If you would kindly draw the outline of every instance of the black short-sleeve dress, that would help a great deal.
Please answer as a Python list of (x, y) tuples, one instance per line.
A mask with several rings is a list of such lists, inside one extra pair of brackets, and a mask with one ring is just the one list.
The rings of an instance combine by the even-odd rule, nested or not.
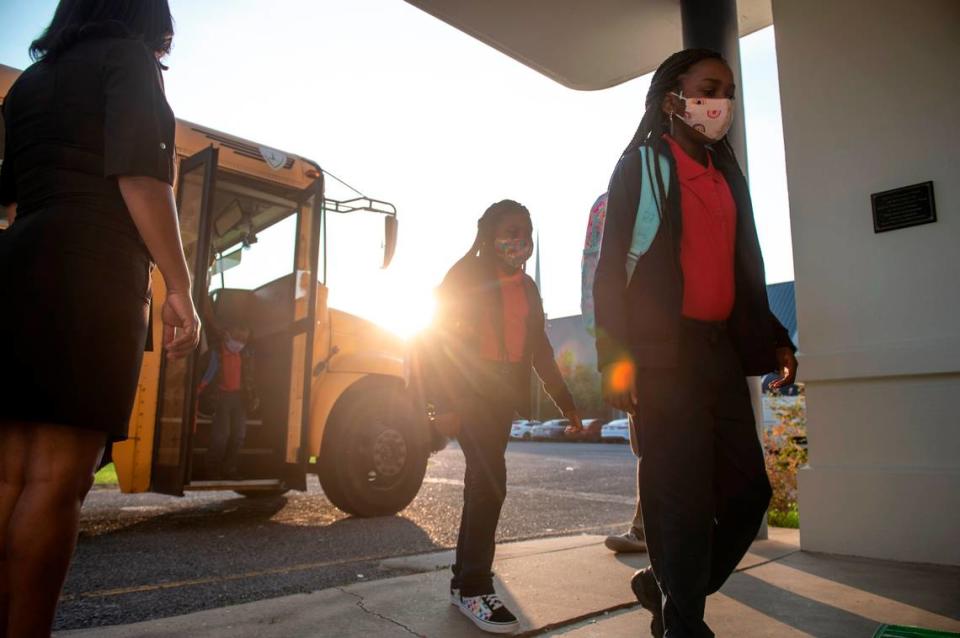
[(12, 421), (62, 424), (106, 432), (113, 441), (126, 438), (147, 336), (152, 262), (118, 189), (117, 176), (150, 176), (172, 184), (175, 120), (164, 96), (159, 66), (153, 54), (137, 39), (110, 38), (81, 41), (55, 58), (33, 64), (17, 79), (4, 101), (5, 149), (0, 175), (0, 204), (17, 203), (17, 219), (0, 237), (0, 425)]

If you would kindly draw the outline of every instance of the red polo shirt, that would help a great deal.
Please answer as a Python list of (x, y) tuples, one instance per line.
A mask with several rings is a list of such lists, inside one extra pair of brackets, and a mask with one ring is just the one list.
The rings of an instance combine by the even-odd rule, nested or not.
[(727, 181), (708, 156), (708, 166), (703, 166), (688, 155), (669, 135), (665, 135), (675, 158), (681, 194), (682, 222), (681, 253), (681, 265), (684, 278), (683, 316), (702, 321), (722, 321), (728, 318), (733, 308), (735, 293), (734, 262), (737, 213), (736, 205)]
[(512, 363), (522, 362), (525, 350), (527, 325), (530, 310), (524, 272), (518, 271), (512, 275), (497, 273), (502, 302), (503, 341), (502, 345), (495, 331), (492, 322), (487, 322), (483, 329), (483, 337), (481, 347), (481, 357), (487, 360), (500, 361), (505, 360)]
[(236, 392), (241, 390), (242, 386), (242, 355), (239, 353), (233, 353), (224, 346), (221, 350), (221, 356), (222, 374), (219, 389), (226, 392)]

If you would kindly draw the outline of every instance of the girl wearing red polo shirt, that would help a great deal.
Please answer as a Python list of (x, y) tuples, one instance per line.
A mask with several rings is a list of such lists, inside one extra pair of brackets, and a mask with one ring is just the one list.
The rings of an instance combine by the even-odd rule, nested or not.
[(495, 548), (495, 534), (506, 489), (505, 451), (514, 414), (529, 415), (531, 369), (535, 369), (546, 389), (575, 431), (582, 427), (573, 399), (560, 373), (546, 332), (543, 306), (536, 284), (523, 270), (533, 251), (532, 224), (528, 210), (517, 202), (505, 200), (490, 206), (478, 222), (478, 232), (472, 248), (450, 270), (438, 290), (438, 310), (434, 328), (440, 347), (443, 371), (430, 399), (435, 409), (438, 429), (457, 438), (466, 458), (464, 502), (451, 585), (451, 601), (480, 628), (491, 633), (510, 633), (519, 624), (494, 591), (492, 567)]
[[(768, 307), (763, 264), (748, 189), (726, 136), (736, 107), (733, 72), (719, 54), (705, 50), (686, 50), (669, 57), (655, 72), (646, 100), (646, 110), (636, 134), (622, 156), (610, 181), (606, 220), (594, 288), (598, 351), (606, 398), (613, 406), (637, 415), (642, 435), (641, 498), (643, 521), (652, 567), (635, 574), (631, 585), (641, 604), (653, 613), (653, 636), (697, 637), (714, 635), (702, 620), (706, 596), (718, 590), (750, 546), (765, 514), (770, 492), (745, 377), (780, 370), (779, 386), (794, 382), (796, 371), (795, 347)], [(652, 186), (658, 215), (639, 215), (643, 181)], [(637, 264), (628, 277), (627, 262)]]

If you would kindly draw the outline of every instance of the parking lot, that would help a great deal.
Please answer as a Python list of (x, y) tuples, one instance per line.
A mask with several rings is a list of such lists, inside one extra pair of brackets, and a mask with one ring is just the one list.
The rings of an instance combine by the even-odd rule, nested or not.
[[(331, 506), (314, 478), (306, 491), (269, 499), (247, 499), (230, 492), (190, 493), (183, 499), (152, 494), (124, 495), (112, 487), (93, 490), (83, 510), (81, 537), (57, 619), (58, 629), (131, 622), (396, 575), (396, 571), (380, 566), (383, 558), (447, 549), (455, 544), (462, 496), (463, 456), (454, 444), (431, 457), (425, 481), (415, 502), (397, 516), (373, 519), (353, 519)], [(627, 445), (511, 441), (507, 454), (509, 489), (499, 529), (499, 542), (549, 536), (622, 531), (634, 515), (635, 461)]]
[(526, 441), (543, 441), (577, 443), (614, 443), (625, 444), (629, 443), (629, 430), (628, 419), (620, 418), (611, 420), (591, 418), (583, 420), (583, 429), (578, 432), (567, 431), (569, 420), (564, 418), (558, 418), (541, 421), (521, 419), (513, 422), (510, 439)]

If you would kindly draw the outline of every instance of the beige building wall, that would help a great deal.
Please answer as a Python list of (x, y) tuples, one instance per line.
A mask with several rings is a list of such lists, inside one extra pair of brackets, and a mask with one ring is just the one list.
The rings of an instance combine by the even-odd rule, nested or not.
[[(898, 560), (960, 565), (960, 0), (773, 0), (794, 250), (799, 327), (802, 334), (801, 379), (807, 382), (810, 464), (800, 475), (801, 542), (804, 549)], [(869, 194), (929, 180), (934, 182), (938, 222), (875, 235)]]

